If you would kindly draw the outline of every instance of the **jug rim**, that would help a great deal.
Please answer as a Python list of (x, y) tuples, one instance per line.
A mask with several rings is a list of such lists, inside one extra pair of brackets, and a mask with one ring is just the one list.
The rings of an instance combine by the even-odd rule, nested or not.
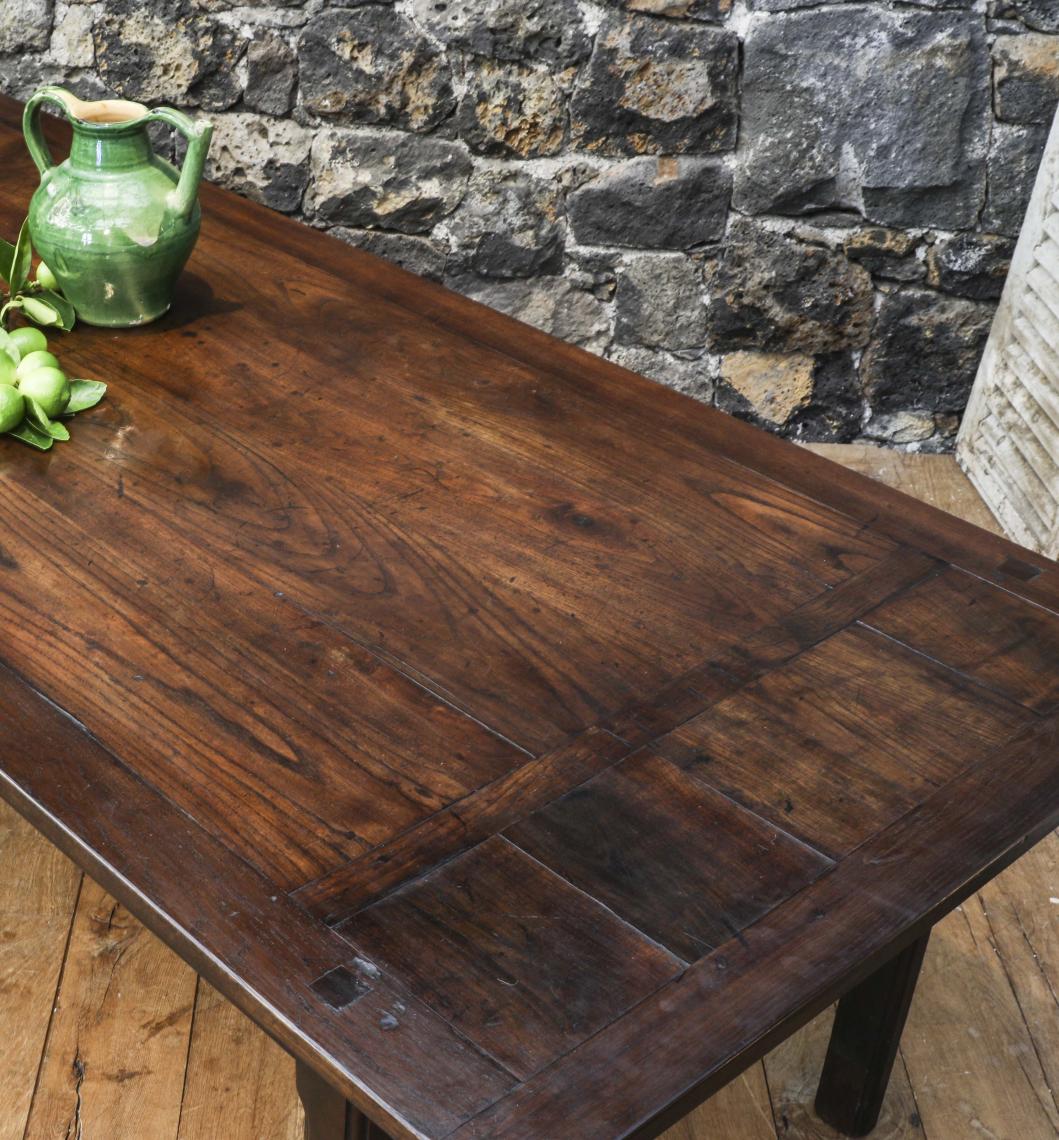
[(80, 126), (99, 131), (116, 132), (138, 124), (151, 112), (147, 106), (137, 101), (114, 98), (86, 101), (64, 90), (54, 88), (50, 91), (63, 105), (69, 117)]

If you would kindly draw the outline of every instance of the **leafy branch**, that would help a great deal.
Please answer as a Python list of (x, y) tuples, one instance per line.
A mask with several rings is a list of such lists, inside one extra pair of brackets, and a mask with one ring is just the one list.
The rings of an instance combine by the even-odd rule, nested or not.
[[(68, 380), (40, 327), (71, 331), (77, 317), (73, 306), (61, 294), (55, 277), (42, 261), (31, 281), (33, 253), (28, 228), (24, 221), (14, 245), (0, 238), (0, 280), (4, 287), (4, 301), (0, 309), (0, 433), (8, 434), (40, 450), (49, 450), (56, 440), (67, 441), (71, 435), (62, 420), (96, 405), (106, 392), (106, 383), (85, 379)], [(9, 331), (6, 326), (12, 313), (17, 313), (28, 323)]]
[(44, 327), (55, 327), (68, 332), (74, 327), (76, 317), (74, 307), (60, 293), (54, 273), (41, 261), (32, 279), (31, 274), (33, 253), (27, 221), (23, 221), (15, 245), (0, 238), (0, 280), (3, 286), (3, 303), (0, 307), (0, 329), (7, 329), (11, 312), (18, 312), (31, 323)]

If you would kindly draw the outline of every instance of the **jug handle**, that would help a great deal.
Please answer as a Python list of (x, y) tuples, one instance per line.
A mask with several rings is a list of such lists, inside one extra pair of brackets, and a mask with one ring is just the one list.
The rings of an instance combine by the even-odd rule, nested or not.
[(170, 196), (169, 215), (186, 223), (190, 217), (195, 205), (213, 130), (212, 124), (204, 120), (195, 121), (181, 112), (171, 108), (157, 108), (150, 111), (143, 122), (158, 121), (164, 123), (177, 131), (186, 138), (188, 146), (177, 185)]
[(36, 91), (26, 103), (23, 116), (23, 131), (27, 148), (43, 179), (55, 164), (44, 137), (39, 114), (42, 105), (46, 102), (52, 102), (61, 106), (64, 112), (69, 113), (69, 104), (70, 94), (63, 89), (55, 86), (45, 86)]

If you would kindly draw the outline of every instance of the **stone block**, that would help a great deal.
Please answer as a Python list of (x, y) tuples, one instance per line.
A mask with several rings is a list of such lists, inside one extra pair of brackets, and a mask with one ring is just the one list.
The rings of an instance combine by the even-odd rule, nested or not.
[(672, 18), (685, 18), (709, 21), (722, 21), (732, 12), (733, 0), (602, 0), (607, 6), (623, 8), (629, 11)]
[(257, 32), (249, 44), (246, 57), (247, 73), (244, 102), (250, 109), (276, 116), (286, 115), (293, 105), (295, 84), (297, 80), (297, 62), (293, 51), (282, 37), (269, 30)]
[(990, 327), (995, 306), (912, 287), (884, 296), (878, 315), (875, 336), (862, 361), (861, 376), (873, 415), (912, 411), (955, 414), (964, 410)]
[(1054, 0), (996, 0), (995, 13), (996, 18), (1017, 20), (1032, 30), (1043, 32), (1059, 32), (1059, 7)]
[(615, 339), (619, 344), (640, 345), (671, 350), (703, 347), (706, 341), (706, 325), (701, 266), (696, 261), (682, 254), (657, 253), (630, 255), (618, 276), (614, 303), (616, 311)]
[(388, 7), (374, 5), (354, 8), (326, 10), (312, 19), (304, 28), (297, 45), (302, 104), (311, 114), (349, 123), (387, 125), (419, 131), (430, 130), (451, 114), (456, 105), (449, 65), (443, 53), (408, 19)]
[(300, 209), (309, 178), (309, 159), (313, 133), (293, 122), (244, 113), (228, 113), (214, 117), (214, 134), (208, 158), (207, 176), (236, 192), (277, 210), (290, 213)]
[(839, 252), (767, 229), (752, 220), (740, 219), (731, 225), (721, 259), (707, 272), (709, 345), (713, 351), (726, 352), (740, 349), (816, 353), (863, 347), (869, 340), (873, 316), (873, 288), (869, 273)]
[(707, 404), (713, 402), (718, 363), (717, 358), (705, 353), (687, 356), (682, 356), (662, 350), (633, 345), (612, 344), (606, 354), (608, 359), (630, 370)]
[(888, 226), (936, 226), (951, 229), (974, 226), (983, 201), (990, 106), (989, 61), (982, 22), (973, 12), (944, 9), (936, 11), (861, 5), (846, 5), (776, 15), (751, 25), (744, 44), (743, 115), (733, 202), (745, 212), (798, 214), (832, 208), (860, 211), (870, 220)]
[(917, 256), (919, 241), (915, 236), (904, 231), (880, 227), (868, 227), (853, 231), (841, 246), (846, 257), (865, 268), (874, 277), (887, 280), (909, 282), (923, 279), (927, 271), (926, 263)]
[(1005, 35), (997, 37), (992, 49), (995, 97), (994, 102), (997, 117), (1004, 121), (1023, 124), (1051, 124), (1059, 99), (1059, 36), (1030, 33), (1022, 35)]
[(571, 193), (568, 204), (569, 221), (577, 241), (584, 244), (652, 249), (684, 249), (723, 238), (731, 192), (731, 174), (721, 160), (683, 156), (638, 158), (609, 169)]
[(47, 47), (51, 34), (54, 7), (53, 0), (5, 0), (0, 6), (0, 54), (11, 54), (28, 51), (40, 51)]
[(483, 154), (524, 158), (554, 155), (562, 149), (566, 133), (569, 73), (557, 72), (547, 64), (523, 64), (479, 58), (468, 72), (466, 89), (460, 100), (457, 116), (459, 133), (472, 149)]
[(1043, 153), (1048, 131), (1044, 126), (1016, 126), (999, 123), (994, 126), (990, 147), (988, 165), (988, 196), (981, 220), (982, 226), (989, 231), (1013, 237), (1018, 235), (1027, 209), (1036, 175)]
[(96, 63), (100, 77), (110, 92), (138, 101), (223, 110), (236, 102), (242, 93), (236, 66), (246, 45), (234, 32), (203, 16), (188, 14), (181, 5), (174, 12), (145, 7), (130, 0), (106, 5), (104, 16), (95, 25), (93, 35)]
[(356, 230), (345, 227), (334, 227), (329, 232), (347, 243), (394, 263), (400, 267), (428, 279), (439, 281), (443, 278), (448, 252), (443, 245), (426, 237), (373, 230)]
[(413, 12), (417, 21), (447, 46), (457, 47), (477, 57), (526, 62), (537, 61), (564, 68), (587, 57), (591, 44), (576, 0), (452, 0), (413, 0)]
[(582, 289), (574, 282), (562, 277), (543, 277), (532, 280), (491, 281), (465, 277), (449, 278), (450, 286), (487, 305), (573, 344), (601, 353), (611, 341), (609, 307), (590, 292)]
[(859, 435), (864, 406), (851, 353), (832, 353), (815, 356), (798, 353), (792, 354), (738, 351), (722, 357), (715, 399), (717, 407), (768, 430), (810, 442), (845, 442)]
[(397, 132), (333, 128), (316, 132), (311, 151), (311, 185), (305, 201), (307, 210), (323, 221), (358, 228), (378, 228), (413, 234), (429, 232), (438, 221), (453, 212), (462, 201), (472, 167), (466, 148), (458, 142)]
[(445, 226), (454, 244), (450, 272), (499, 279), (555, 274), (562, 270), (564, 238), (559, 189), (553, 181), (536, 178), (519, 170), (499, 171), (486, 169), (476, 172), (470, 179), (461, 206)]
[(929, 250), (927, 256), (927, 283), (948, 293), (978, 300), (994, 300), (1000, 297), (1010, 265), (1015, 243), (1012, 239), (996, 235), (968, 233), (954, 235), (936, 242)]
[(599, 30), (591, 58), (582, 69), (571, 104), (571, 133), (576, 144), (586, 150), (611, 155), (710, 153), (733, 149), (736, 139), (738, 111), (738, 38), (732, 33), (698, 24), (666, 21), (635, 15), (607, 18)]

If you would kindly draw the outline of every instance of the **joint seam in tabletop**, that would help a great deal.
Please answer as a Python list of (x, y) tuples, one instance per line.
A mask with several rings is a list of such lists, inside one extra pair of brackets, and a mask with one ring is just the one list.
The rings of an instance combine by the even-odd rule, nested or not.
[[(891, 896), (886, 904), (889, 926), (901, 928), (870, 949), (862, 960), (838, 979), (829, 977), (778, 1022), (756, 1031), (752, 1039), (739, 1045), (710, 1068), (687, 1079), (687, 1083), (665, 1102), (670, 1106), (680, 1103), (682, 1112), (690, 1109), (692, 1095), (699, 1101), (715, 1091), (710, 1082), (721, 1073), (725, 1081), (738, 1074), (729, 1070), (738, 1060), (740, 1071), (799, 1025), (808, 1020), (897, 949), (936, 922), (1051, 829), (1059, 816), (1059, 799), (1048, 817), (1027, 831), (1009, 828), (1002, 847), (992, 853), (988, 865), (974, 872), (951, 874), (937, 901), (911, 921), (904, 922), (898, 897)], [(748, 944), (759, 926), (768, 931), (810, 900), (812, 895), (857, 872), (848, 863), (853, 853), (812, 883), (801, 889), (764, 917), (755, 921), (737, 936), (690, 965), (685, 972), (646, 997), (614, 1021), (552, 1062), (520, 1087), (452, 1131), (449, 1135), (482, 1136), (474, 1123), (504, 1104), (524, 1103), (533, 1086), (561, 1068), (572, 1054), (587, 1049), (648, 1005), (689, 978), (701, 978), (719, 960)], [(987, 779), (996, 769), (995, 761), (1013, 748), (1034, 749), (1045, 738), (1058, 736), (1059, 716), (1033, 721), (979, 761), (937, 788), (930, 796), (856, 850), (861, 855), (873, 845), (885, 850), (893, 840), (893, 835), (917, 826), (916, 815), (928, 819), (937, 806), (952, 801), (960, 787)], [(620, 1132), (622, 1136), (655, 1136), (661, 1129), (648, 1126), (667, 1112), (663, 1107)], [(692, 1017), (687, 1002), (682, 1008)], [(701, 999), (694, 1008), (701, 1009)]]
[[(397, 1135), (426, 1136), (349, 1066), (303, 1029), (271, 999), (217, 955), (188, 924), (167, 911), (88, 839), (66, 825), (37, 795), (0, 767), (0, 788), (11, 792), (3, 797), (55, 842), (83, 871), (96, 879), (164, 942), (183, 946), (176, 952), (259, 1024), (269, 1036), (277, 1037), (275, 1026), (284, 1029), (291, 1039), (282, 1041), (283, 1047), (299, 1055), (294, 1042), (303, 1047), (308, 1063), (330, 1065), (360, 1095), (359, 1105), (365, 1113), (378, 1112), (387, 1117), (387, 1127), (398, 1127)], [(165, 810), (174, 811), (207, 846), (214, 845), (226, 860), (233, 857), (243, 872), (267, 889), (264, 875), (236, 854), (136, 772), (132, 770), (87, 731), (78, 727), (75, 719), (63, 714), (61, 722), (78, 733), (78, 742), (94, 750), (150, 796), (156, 797)], [(514, 1083), (515, 1078), (457, 1028), (410, 995), (398, 980), (386, 977), (386, 989), (416, 1006), (476, 1055)], [(354, 942), (317, 922), (295, 903), (295, 911), (311, 925), (321, 940), (331, 946), (330, 958), (338, 965), (358, 955), (370, 961)], [(12, 678), (15, 684), (59, 715), (63, 711), (44, 697), (7, 664), (0, 662), (0, 669)], [(300, 1000), (316, 1002), (306, 981)], [(273, 1028), (261, 1021), (262, 1014), (275, 1023)], [(287, 898), (281, 891), (273, 896)], [(298, 980), (284, 977), (289, 984)]]
[[(715, 658), (690, 668), (641, 704), (652, 705), (664, 696), (701, 677), (703, 672), (772, 632), (789, 635), (789, 626), (814, 608), (827, 604), (838, 591), (856, 594), (874, 574), (911, 563), (911, 571), (889, 586), (882, 597), (870, 596), (865, 603), (851, 607), (853, 615), (839, 614), (839, 620), (824, 621), (812, 636), (801, 639), (788, 656), (750, 668), (744, 676), (734, 676), (722, 692), (696, 702), (694, 709), (684, 710), (648, 734), (628, 739), (615, 730), (614, 722), (619, 713), (577, 735), (457, 801), (373, 849), (360, 854), (343, 865), (296, 888), (293, 893), (304, 899), (312, 914), (325, 909), (329, 925), (341, 922), (357, 909), (395, 890), (406, 880), (397, 881), (352, 904), (335, 908), (326, 900), (340, 898), (342, 891), (329, 892), (322, 884), (339, 881), (378, 860), (380, 852), (403, 845), (417, 832), (436, 828), (441, 817), (450, 816), (462, 824), (459, 811), (477, 800), (488, 800), (505, 781), (515, 782), (534, 765), (543, 765), (557, 753), (596, 732), (602, 732), (626, 745), (626, 750), (604, 766), (567, 785), (546, 801), (516, 805), (495, 830), (504, 830), (553, 799), (566, 794), (625, 759), (631, 753), (701, 715), (713, 705), (857, 621), (857, 614), (868, 613), (943, 571), (946, 564), (915, 551), (900, 547), (870, 568), (815, 596), (778, 621), (765, 624)], [(480, 838), (451, 846), (450, 859), (487, 836), (482, 826)]]
[(864, 620), (858, 620), (855, 624), (886, 640), (943, 669), (958, 676), (967, 683), (1005, 701), (1015, 704), (1020, 708), (1037, 717), (1047, 717), (1052, 710), (1048, 708), (1038, 709), (1005, 693), (994, 685), (936, 657), (925, 651)]

